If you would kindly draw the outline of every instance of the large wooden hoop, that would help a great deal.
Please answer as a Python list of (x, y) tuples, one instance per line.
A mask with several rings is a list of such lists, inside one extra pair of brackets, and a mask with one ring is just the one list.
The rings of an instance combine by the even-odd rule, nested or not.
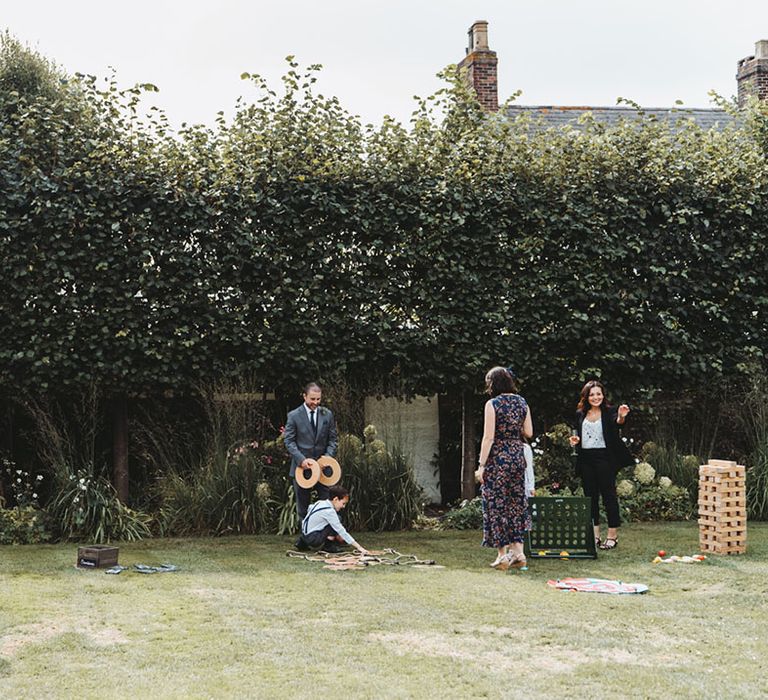
[(321, 471), (320, 464), (313, 459), (306, 460), (307, 467), (303, 468), (300, 465), (296, 467), (294, 477), (298, 485), (303, 488), (308, 489), (316, 485), (321, 475)]
[(337, 484), (341, 478), (341, 469), (339, 463), (335, 458), (325, 455), (319, 458), (318, 462), (320, 470), (319, 482), (326, 486), (331, 486)]

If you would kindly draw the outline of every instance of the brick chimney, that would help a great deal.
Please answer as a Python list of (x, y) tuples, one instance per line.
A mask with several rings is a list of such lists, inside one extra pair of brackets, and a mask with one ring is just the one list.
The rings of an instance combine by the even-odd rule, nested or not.
[(749, 56), (739, 61), (737, 65), (737, 81), (738, 91), (737, 100), (740, 107), (744, 106), (750, 96), (755, 96), (761, 100), (768, 101), (768, 40), (762, 40), (755, 43), (755, 56)]
[(491, 51), (488, 46), (488, 22), (479, 20), (472, 25), (468, 33), (469, 40), (465, 58), (459, 63), (458, 68), (466, 81), (474, 90), (483, 109), (493, 112), (498, 111), (497, 66), (497, 56), (495, 51)]

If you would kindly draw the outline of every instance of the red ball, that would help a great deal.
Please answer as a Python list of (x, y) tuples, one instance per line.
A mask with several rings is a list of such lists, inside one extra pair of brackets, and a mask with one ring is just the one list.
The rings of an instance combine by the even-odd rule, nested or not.
[(666, 555), (666, 551), (664, 550), (659, 550), (658, 552), (658, 556), (661, 557), (667, 556)]

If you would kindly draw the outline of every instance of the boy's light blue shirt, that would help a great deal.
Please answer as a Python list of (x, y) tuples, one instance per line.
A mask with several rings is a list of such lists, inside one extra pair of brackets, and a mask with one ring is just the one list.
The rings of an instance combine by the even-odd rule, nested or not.
[(351, 544), (355, 541), (343, 526), (339, 518), (338, 514), (330, 500), (320, 500), (313, 504), (309, 510), (302, 524), (302, 532), (304, 535), (324, 529), (329, 524), (337, 534), (343, 538), (346, 543)]

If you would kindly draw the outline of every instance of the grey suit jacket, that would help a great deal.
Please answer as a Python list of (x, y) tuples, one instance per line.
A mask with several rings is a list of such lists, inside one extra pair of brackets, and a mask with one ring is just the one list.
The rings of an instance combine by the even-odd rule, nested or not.
[(297, 466), (306, 458), (317, 459), (324, 455), (335, 456), (337, 448), (337, 432), (334, 418), (332, 412), (323, 406), (319, 407), (317, 414), (317, 433), (313, 432), (304, 404), (289, 412), (284, 433), (284, 443), (291, 457), (290, 476), (294, 476)]

